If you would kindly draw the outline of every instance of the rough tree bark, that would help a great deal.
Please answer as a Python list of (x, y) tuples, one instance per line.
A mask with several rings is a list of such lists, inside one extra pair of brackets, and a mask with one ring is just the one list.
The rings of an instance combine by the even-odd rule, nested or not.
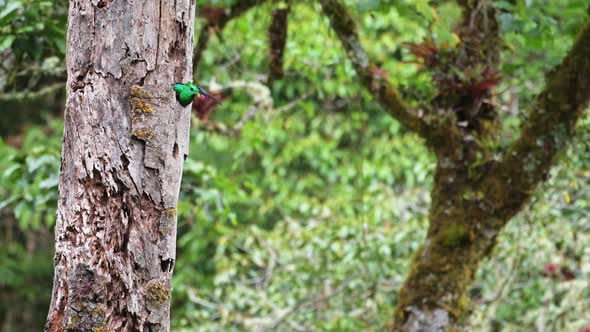
[[(500, 120), (492, 103), (490, 87), (497, 83), (501, 43), (495, 9), (492, 2), (485, 0), (457, 1), (463, 7), (463, 19), (455, 30), (462, 41), (456, 48), (448, 50), (437, 49), (435, 45), (414, 45), (425, 59), (425, 65), (431, 72), (439, 93), (430, 105), (423, 106), (420, 111), (412, 111), (403, 102), (392, 85), (374, 76), (375, 66), (361, 46), (354, 21), (341, 0), (320, 0), (323, 10), (340, 40), (362, 83), (381, 104), (386, 111), (408, 128), (422, 136), (437, 158), (429, 217), (429, 227), (425, 241), (415, 255), (406, 280), (400, 291), (393, 321), (388, 328), (392, 331), (445, 331), (456, 330), (469, 302), (466, 294), (481, 261), (489, 256), (496, 243), (496, 237), (511, 218), (520, 211), (529, 199), (536, 186), (545, 180), (558, 152), (573, 138), (576, 124), (590, 100), (590, 22), (586, 23), (572, 48), (562, 63), (548, 75), (545, 89), (538, 97), (521, 129), (520, 137), (504, 151), (503, 157), (496, 159), (493, 152), (499, 149), (498, 143)], [(460, 77), (454, 74), (453, 68), (460, 68), (465, 75)]]
[(194, 1), (186, 0), (111, 1), (107, 0), (82, 1), (71, 0), (69, 11), (67, 63), (67, 96), (56, 232), (55, 274), (52, 298), (45, 331), (169, 331), (170, 282), (175, 258), (176, 212), (183, 162), (187, 155), (190, 114), (189, 108), (183, 108), (175, 101), (172, 86), (177, 81), (191, 81), (194, 16)]

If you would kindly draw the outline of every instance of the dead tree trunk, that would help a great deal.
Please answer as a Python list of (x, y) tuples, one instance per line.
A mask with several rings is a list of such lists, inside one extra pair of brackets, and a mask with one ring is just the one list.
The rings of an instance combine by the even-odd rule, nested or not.
[(192, 80), (192, 60), (194, 13), (194, 2), (189, 0), (131, 1), (95, 0), (91, 1), (71, 0), (69, 10), (67, 67), (67, 95), (56, 233), (55, 273), (52, 299), (45, 331), (169, 331), (170, 281), (175, 259), (176, 211), (183, 161), (187, 157), (190, 111), (175, 102), (172, 86), (175, 82)]

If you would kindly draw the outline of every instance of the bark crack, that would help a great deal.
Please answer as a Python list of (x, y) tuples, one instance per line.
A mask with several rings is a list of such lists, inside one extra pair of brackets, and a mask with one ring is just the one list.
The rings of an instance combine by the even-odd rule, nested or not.
[(156, 68), (159, 63), (160, 43), (160, 38), (162, 26), (162, 0), (159, 1), (159, 5), (158, 28), (156, 50), (156, 56), (155, 67), (153, 68)]

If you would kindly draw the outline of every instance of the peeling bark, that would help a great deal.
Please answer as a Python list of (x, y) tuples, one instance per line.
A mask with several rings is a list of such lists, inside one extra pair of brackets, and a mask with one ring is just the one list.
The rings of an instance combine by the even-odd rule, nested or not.
[(194, 2), (186, 0), (136, 1), (70, 1), (68, 30), (67, 83), (67, 96), (60, 182), (60, 198), (57, 211), (55, 269), (53, 294), (45, 331), (169, 331), (170, 281), (175, 259), (176, 211), (183, 161), (188, 152), (190, 111), (180, 106), (175, 100), (172, 86), (175, 82), (191, 80), (194, 15)]

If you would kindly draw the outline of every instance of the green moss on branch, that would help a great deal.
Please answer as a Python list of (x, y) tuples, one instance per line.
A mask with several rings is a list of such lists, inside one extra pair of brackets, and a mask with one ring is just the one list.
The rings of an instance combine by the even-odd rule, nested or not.
[(331, 26), (339, 38), (362, 84), (382, 106), (388, 113), (409, 129), (414, 131), (423, 137), (428, 139), (431, 134), (431, 128), (418, 112), (411, 110), (403, 101), (396, 90), (389, 82), (374, 74), (377, 68), (375, 64), (371, 62), (368, 55), (361, 45), (357, 30), (356, 24), (345, 5), (339, 0), (320, 0), (323, 12), (330, 20)]
[(546, 179), (559, 151), (562, 151), (573, 138), (576, 124), (583, 112), (587, 108), (590, 101), (590, 35), (590, 21), (588, 21), (581, 30), (572, 48), (561, 64), (547, 75), (546, 86), (537, 98), (526, 121), (522, 124), (521, 135), (510, 147), (502, 161), (495, 166), (482, 184), (486, 202), (496, 209), (498, 215), (506, 220), (518, 212), (534, 190), (536, 186)]

